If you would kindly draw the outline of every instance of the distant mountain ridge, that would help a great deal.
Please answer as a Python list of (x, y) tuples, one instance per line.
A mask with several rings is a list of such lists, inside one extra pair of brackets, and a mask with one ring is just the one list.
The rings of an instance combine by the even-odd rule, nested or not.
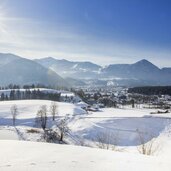
[(110, 65), (101, 71), (108, 74), (108, 76), (113, 76), (129, 78), (136, 79), (153, 79), (155, 75), (156, 74), (160, 74), (160, 72), (161, 70), (156, 66), (150, 62), (144, 59), (142, 60), (137, 62), (133, 64), (116, 64)]
[(15, 60), (19, 59), (21, 57), (8, 53), (4, 54), (6, 53), (0, 53), (0, 67), (6, 64)]
[(0, 63), (0, 85), (3, 86), (13, 83), (14, 84), (24, 85), (25, 84), (39, 84), (55, 86), (67, 86), (68, 83), (56, 73), (53, 71), (47, 68), (46, 68), (39, 64), (34, 61), (27, 59), (11, 54), (6, 54), (0, 53), (1, 62)]
[(110, 85), (133, 86), (156, 85), (171, 85), (171, 68), (164, 68), (160, 69), (152, 63), (144, 59), (132, 64), (113, 64), (103, 67), (91, 62), (78, 62), (66, 60), (64, 59), (60, 60), (50, 57), (40, 59), (32, 60), (26, 59), (16, 55), (0, 53), (0, 85), (6, 85), (11, 83), (20, 84), (31, 84), (33, 83), (38, 84), (42, 84), (54, 86), (63, 86), (65, 87), (70, 86), (99, 85), (110, 86)]
[(105, 67), (104, 68), (96, 64), (89, 62), (74, 62), (66, 60), (58, 60), (51, 57), (47, 57), (49, 58), (45, 58), (36, 60), (34, 60), (45, 67), (52, 69), (60, 75), (64, 77), (68, 77), (76, 79), (87, 80), (92, 80), (89, 82), (95, 82), (96, 85), (98, 79), (101, 82), (100, 80), (106, 81), (106, 85), (109, 80), (114, 82), (114, 85), (118, 85), (116, 84), (123, 85), (170, 85), (171, 83), (171, 68), (163, 68), (161, 69), (157, 67), (157, 66), (145, 59), (143, 59), (135, 63), (131, 64), (112, 64)]
[(36, 59), (35, 61), (47, 68), (49, 68), (57, 73), (63, 77), (80, 78), (85, 77), (83, 78), (87, 79), (91, 78), (90, 79), (94, 76), (95, 77), (97, 72), (98, 72), (100, 68), (101, 70), (101, 66), (98, 65), (90, 62), (77, 62), (69, 61), (64, 59), (60, 60), (55, 59), (51, 57), (47, 57), (47, 58), (40, 59)]

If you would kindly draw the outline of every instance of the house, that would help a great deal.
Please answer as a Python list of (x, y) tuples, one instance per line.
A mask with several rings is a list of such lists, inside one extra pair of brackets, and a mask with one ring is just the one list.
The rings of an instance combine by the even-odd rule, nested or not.
[(88, 110), (86, 109), (90, 106), (88, 104), (82, 101), (81, 101), (77, 103), (76, 102), (76, 106), (80, 107), (85, 110)]

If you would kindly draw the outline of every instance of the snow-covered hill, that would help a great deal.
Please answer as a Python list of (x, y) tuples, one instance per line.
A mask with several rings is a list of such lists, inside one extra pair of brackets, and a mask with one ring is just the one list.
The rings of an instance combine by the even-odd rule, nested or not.
[[(45, 100), (17, 100), (15, 101), (4, 101), (0, 102), (0, 125), (10, 125), (12, 124), (11, 120), (12, 116), (10, 112), (10, 107), (15, 104), (16, 105), (17, 105), (18, 110), (17, 121), (18, 125), (33, 126), (36, 115), (37, 112), (40, 106), (44, 105), (48, 106), (47, 107), (48, 110), (51, 104), (51, 101)], [(76, 106), (76, 105), (68, 103), (58, 102), (58, 112), (59, 116), (72, 115), (79, 115), (86, 114), (86, 111), (85, 111), (79, 107)], [(48, 113), (49, 118), (50, 117), (50, 113)]]
[[(37, 111), (41, 105), (47, 105), (48, 109), (50, 108), (51, 101), (43, 100), (21, 100), (19, 101), (6, 101), (0, 102), (0, 145), (1, 149), (0, 158), (0, 170), (27, 170), (52, 170), (56, 169), (63, 170), (103, 170), (117, 170), (122, 171), (135, 170), (150, 171), (152, 170), (169, 171), (171, 167), (170, 161), (171, 151), (171, 114), (149, 114), (156, 109), (146, 109), (142, 108), (138, 109), (133, 109), (128, 106), (122, 109), (108, 108), (104, 108), (97, 112), (92, 112), (88, 113), (76, 105), (74, 104), (58, 102), (59, 119), (67, 115), (69, 119), (68, 125), (70, 129), (70, 133), (65, 138), (65, 142), (72, 145), (77, 145), (77, 146), (36, 143), (27, 142), (9, 141), (10, 140), (42, 141), (41, 136), (44, 131), (39, 128), (35, 128), (35, 119)], [(141, 144), (138, 138), (138, 134), (137, 129), (143, 136), (144, 142), (148, 143), (154, 140), (156, 150), (154, 156), (148, 156), (140, 154), (137, 149)], [(12, 120), (10, 111), (10, 107), (15, 104), (17, 105), (19, 113), (16, 122), (16, 127), (12, 127)], [(101, 150), (96, 148), (99, 147), (99, 138), (102, 134), (103, 143), (110, 144), (110, 150)], [(53, 122), (48, 110), (48, 128), (53, 128), (55, 123)], [(28, 130), (33, 128), (39, 131), (36, 133), (28, 133)], [(85, 146), (94, 147), (93, 149), (79, 146)]]
[[(99, 134), (109, 132), (117, 136), (118, 141), (117, 144), (119, 146), (135, 146), (139, 144), (137, 130), (139, 130), (144, 136), (144, 140), (147, 142), (153, 138), (157, 138), (164, 133), (169, 134), (169, 131), (171, 131), (171, 114), (157, 114), (153, 115), (149, 113), (156, 111), (153, 109), (139, 109), (123, 108), (125, 109), (106, 108), (102, 109), (98, 112), (94, 112), (88, 113), (82, 109), (77, 105), (72, 104), (68, 103), (58, 102), (58, 116), (60, 117), (69, 116), (70, 118), (69, 126), (71, 130), (71, 134), (74, 139), (75, 140), (70, 142), (78, 145), (80, 139), (84, 139), (84, 143), (87, 144), (92, 145), (92, 142), (96, 141), (95, 139)], [(24, 126), (28, 127), (33, 127), (35, 124), (35, 120), (36, 114), (40, 106), (46, 105), (48, 110), (48, 117), (51, 117), (49, 110), (50, 109), (51, 101), (45, 100), (21, 100), (17, 101), (6, 101), (0, 102), (0, 126), (12, 126), (12, 117), (10, 111), (10, 107), (15, 104), (17, 105), (19, 114), (17, 116), (16, 125), (21, 128)], [(49, 127), (54, 126), (49, 118)], [(115, 144), (117, 142), (113, 141), (111, 143)]]
[(127, 171), (131, 170), (140, 171), (170, 171), (171, 165), (170, 161), (161, 158), (144, 156), (144, 155), (124, 153), (111, 151), (74, 146), (66, 145), (60, 145), (44, 143), (40, 143), (12, 141), (5, 141), (1, 140), (0, 143), (1, 150), (0, 157), (0, 170), (5, 171), (11, 170), (16, 171), (22, 171), (26, 170), (39, 171), (37, 170), (46, 171), (58, 170), (61, 171), (113, 171)]

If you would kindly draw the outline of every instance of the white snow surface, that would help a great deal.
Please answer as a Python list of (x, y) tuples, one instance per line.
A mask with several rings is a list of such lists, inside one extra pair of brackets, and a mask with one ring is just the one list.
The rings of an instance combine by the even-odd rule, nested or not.
[(17, 133), (16, 134), (15, 130), (13, 130), (6, 128), (4, 130), (4, 126), (3, 129), (1, 127), (0, 132), (0, 140), (18, 140), (19, 139)]
[(1, 150), (0, 157), (0, 170), (5, 171), (23, 171), (27, 170), (38, 171), (38, 170), (45, 171), (59, 170), (60, 171), (112, 171), (129, 171), (127, 170), (136, 171), (170, 171), (171, 165), (170, 161), (166, 160), (162, 160), (156, 157), (151, 157), (143, 155), (138, 155), (126, 153), (116, 152), (98, 149), (89, 148), (85, 147), (81, 147), (68, 145), (62, 145), (43, 143), (38, 143), (19, 141), (11, 141), (1, 140), (0, 143)]
[[(12, 141), (15, 140), (40, 141), (41, 132), (32, 134), (27, 132), (27, 130), (35, 126), (35, 119), (37, 111), (41, 105), (47, 105), (48, 109), (51, 104), (51, 101), (43, 100), (21, 100), (19, 101), (8, 101), (0, 102), (0, 145), (1, 149), (0, 158), (0, 170), (72, 170), (94, 170), (108, 170), (125, 171), (129, 170), (148, 171), (171, 171), (171, 165), (170, 161), (171, 155), (171, 113), (163, 114), (150, 114), (151, 112), (155, 112), (155, 109), (134, 108), (126, 107), (122, 109), (108, 108), (104, 108), (97, 112), (92, 112), (88, 113), (76, 105), (68, 103), (57, 102), (59, 111), (59, 118), (69, 115), (69, 123), (68, 125), (71, 131), (69, 135), (66, 138), (66, 142), (73, 145), (84, 145), (96, 148), (91, 148), (66, 145), (59, 145), (44, 143), (39, 143), (16, 141)], [(119, 152), (108, 150), (103, 150), (97, 149), (97, 137), (100, 133), (111, 133), (117, 137), (117, 145), (114, 137), (110, 144), (115, 145), (119, 148), (123, 148), (123, 152)], [(138, 137), (137, 130), (141, 132), (144, 136), (145, 144), (153, 139), (154, 139), (159, 147), (156, 154), (153, 156), (142, 155), (138, 153), (137, 148), (140, 144)], [(12, 125), (12, 119), (10, 111), (10, 107), (15, 104), (17, 105), (19, 113), (17, 117), (15, 129)], [(50, 123), (48, 126), (53, 128), (53, 123), (49, 112), (48, 114)]]
[(88, 104), (82, 101), (77, 103), (76, 102), (76, 106), (78, 106), (82, 108), (84, 108), (88, 107)]
[[(45, 100), (17, 100), (15, 101), (1, 101), (0, 104), (0, 124), (6, 124), (12, 117), (10, 111), (11, 106), (16, 105), (17, 105), (18, 111), (19, 113), (17, 117), (18, 120), (22, 120), (22, 118), (24, 123), (25, 121), (23, 120), (31, 119), (35, 118), (38, 110), (42, 105), (46, 105), (49, 110), (50, 104), (51, 106), (51, 101)], [(75, 106), (74, 104), (62, 102), (57, 102), (58, 108), (58, 112), (59, 116), (71, 115), (86, 114), (86, 111), (85, 111), (79, 107)]]

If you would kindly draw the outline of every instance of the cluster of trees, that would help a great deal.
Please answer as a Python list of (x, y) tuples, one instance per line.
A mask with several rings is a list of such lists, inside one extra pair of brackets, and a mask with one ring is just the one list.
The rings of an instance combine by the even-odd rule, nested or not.
[(82, 100), (89, 104), (91, 104), (90, 100), (91, 101), (93, 101), (104, 104), (104, 106), (109, 107), (116, 107), (117, 103), (116, 105), (116, 101), (112, 100), (113, 99), (107, 96), (103, 96), (98, 92), (94, 93), (93, 95), (89, 94), (85, 94), (83, 90), (77, 90), (79, 91), (73, 90), (72, 90), (75, 94), (79, 96)]
[(104, 104), (104, 106), (109, 107), (116, 107), (117, 106), (117, 102), (109, 98), (105, 97), (106, 98), (100, 98), (99, 97), (98, 102)]
[(145, 103), (147, 104), (156, 102), (158, 99), (157, 95), (149, 95), (135, 94), (130, 94), (128, 95), (129, 99), (133, 99), (136, 103), (136, 104), (140, 104)]
[(56, 130), (48, 129), (47, 126), (48, 119), (47, 114), (47, 106), (45, 105), (40, 106), (40, 108), (37, 112), (37, 115), (35, 121), (37, 127), (41, 127), (43, 129), (44, 133), (44, 137), (47, 141), (56, 140), (56, 139), (60, 141), (61, 142), (63, 141), (64, 137), (70, 130), (68, 126), (68, 118), (66, 117), (63, 119), (59, 119), (59, 117), (57, 122), (56, 123), (56, 119), (58, 116), (58, 106), (56, 102), (52, 102), (50, 108), (50, 113), (52, 117), (52, 120), (55, 124), (57, 129)]
[[(50, 110), (49, 111), (52, 117), (49, 117), (47, 116), (48, 112), (47, 106), (45, 105), (40, 106), (39, 111), (38, 109), (37, 114), (35, 120), (36, 125), (34, 126), (42, 128), (44, 132), (44, 138), (48, 141), (54, 140), (53, 141), (57, 140), (61, 142), (63, 142), (63, 140), (66, 135), (66, 134), (70, 132), (70, 130), (68, 126), (68, 119), (66, 116), (64, 119), (60, 119), (58, 116), (58, 106), (56, 102), (52, 102), (50, 106)], [(14, 127), (16, 126), (16, 122), (19, 111), (17, 105), (13, 104), (10, 109), (12, 118), (12, 123)], [(48, 128), (48, 120), (52, 118), (51, 122), (52, 121), (56, 126), (56, 128), (55, 130), (51, 129)]]
[(42, 88), (52, 89), (61, 90), (68, 90), (69, 92), (69, 89), (65, 87), (58, 87), (60, 86), (57, 87), (49, 86), (42, 84), (28, 84), (22, 85), (14, 84), (10, 84), (6, 86), (0, 86), (0, 90), (15, 89), (22, 89), (20, 88), (27, 89)]
[(1, 97), (0, 99), (1, 101), (8, 100), (16, 100), (31, 99), (42, 99), (55, 101), (59, 101), (60, 99), (60, 93), (53, 93), (45, 92), (47, 93), (42, 92), (38, 89), (39, 90), (34, 89), (36, 90), (31, 91), (28, 89), (24, 90), (26, 91), (15, 90), (13, 90), (15, 89), (11, 90), (9, 96), (7, 94), (1, 93)]
[(87, 99), (85, 94), (83, 90), (82, 89), (80, 90), (75, 90), (72, 88), (71, 87), (71, 92), (72, 92), (78, 96), (83, 100), (86, 101)]
[(14, 89), (18, 89), (22, 88), (25, 89), (38, 88), (48, 88), (48, 87), (42, 84), (37, 84), (25, 85), (21, 86), (16, 84), (10, 84), (6, 86), (0, 86), (0, 90)]
[(170, 95), (171, 97), (171, 86), (146, 86), (144, 87), (139, 87), (129, 88), (128, 93), (134, 93), (146, 95)]

